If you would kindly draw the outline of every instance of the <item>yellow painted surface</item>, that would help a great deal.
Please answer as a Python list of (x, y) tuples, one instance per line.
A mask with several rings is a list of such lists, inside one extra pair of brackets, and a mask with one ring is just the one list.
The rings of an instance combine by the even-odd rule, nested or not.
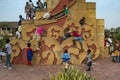
[[(42, 36), (42, 41), (41, 46), (42, 44), (41, 52), (36, 49), (37, 43), (35, 39), (31, 44), (32, 44), (33, 51), (39, 52), (35, 55), (33, 57), (33, 64), (41, 64), (42, 60), (44, 63), (42, 64), (53, 64), (53, 63), (57, 64), (61, 64), (62, 62), (62, 61), (61, 57), (64, 51), (62, 50), (68, 49), (68, 53), (70, 53), (71, 57), (70, 62), (73, 64), (81, 64), (84, 59), (86, 58), (87, 50), (90, 49), (92, 50), (92, 54), (94, 54), (94, 55), (93, 59), (97, 59), (101, 54), (103, 56), (101, 57), (107, 56), (106, 51), (107, 53), (106, 49), (104, 52), (104, 19), (96, 19), (96, 3), (88, 3), (84, 1), (86, 0), (76, 0), (76, 2), (70, 7), (69, 8), (69, 12), (70, 12), (69, 16), (63, 25), (64, 26), (53, 25), (48, 27), (46, 31), (46, 36)], [(16, 42), (12, 41), (12, 44), (16, 44), (17, 41), (19, 44), (19, 46), (22, 50), (24, 48), (26, 43), (24, 42), (30, 39), (34, 33), (33, 29), (34, 30), (41, 25), (44, 25), (50, 23), (57, 22), (57, 20), (39, 20), (39, 18), (41, 18), (45, 12), (36, 12), (36, 19), (33, 21), (23, 21), (22, 26), (22, 42), (21, 40), (17, 40)], [(58, 41), (58, 39), (62, 37), (65, 33), (64, 34), (64, 30), (69, 27), (70, 29), (70, 31), (78, 31), (81, 35), (82, 33), (83, 41), (83, 47), (84, 51), (82, 53), (81, 51), (81, 47), (78, 40), (77, 42), (76, 40), (76, 47), (74, 47), (73, 42), (73, 37), (68, 38), (62, 41)], [(55, 0), (55, 1), (56, 2), (52, 3), (52, 0), (49, 0), (48, 3), (48, 12), (51, 10), (58, 4), (59, 0)], [(86, 24), (82, 26), (79, 24), (79, 20), (83, 17), (87, 18), (86, 19)], [(13, 54), (13, 58), (19, 54), (20, 50), (16, 48), (18, 47), (17, 45), (15, 48), (17, 51), (18, 52)], [(29, 36), (26, 34), (30, 33), (31, 31), (31, 35)], [(52, 4), (56, 4), (53, 7)], [(83, 34), (82, 32), (83, 30)], [(45, 62), (44, 60), (45, 58)]]

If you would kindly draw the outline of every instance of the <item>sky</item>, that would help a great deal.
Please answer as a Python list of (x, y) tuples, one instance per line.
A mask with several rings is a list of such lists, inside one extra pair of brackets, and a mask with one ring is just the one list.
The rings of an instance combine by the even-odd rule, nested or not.
[[(86, 0), (86, 2), (96, 2), (96, 18), (99, 19), (104, 19), (105, 23), (105, 28), (108, 29), (112, 28), (113, 27), (120, 27), (120, 4), (119, 6), (120, 0)], [(0, 0), (0, 11), (1, 9), (0, 14), (0, 21), (18, 21), (19, 19), (19, 17), (18, 17), (20, 14), (24, 16), (22, 17), (25, 17), (24, 7), (26, 3), (26, 1), (29, 1), (27, 0)], [(35, 5), (35, 2), (38, 0), (32, 0)]]

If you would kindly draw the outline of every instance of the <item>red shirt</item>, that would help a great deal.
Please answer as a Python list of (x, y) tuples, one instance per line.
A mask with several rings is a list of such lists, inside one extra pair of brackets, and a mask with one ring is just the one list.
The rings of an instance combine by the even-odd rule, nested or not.
[(81, 35), (76, 32), (72, 32), (72, 35), (75, 37), (79, 37)]

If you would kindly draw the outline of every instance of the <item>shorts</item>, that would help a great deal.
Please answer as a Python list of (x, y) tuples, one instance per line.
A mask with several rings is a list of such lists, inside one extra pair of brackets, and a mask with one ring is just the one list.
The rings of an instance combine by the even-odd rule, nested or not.
[(82, 42), (82, 37), (80, 35), (79, 37), (75, 37), (74, 40), (79, 40), (81, 44)]
[(63, 65), (64, 63), (64, 68), (67, 69), (68, 69), (68, 65), (70, 64), (64, 62)]
[(35, 41), (40, 41), (41, 40), (41, 36), (40, 35), (36, 35), (36, 33), (33, 37), (33, 39), (36, 38), (37, 40)]
[(88, 62), (87, 65), (88, 66), (92, 66), (92, 62)]

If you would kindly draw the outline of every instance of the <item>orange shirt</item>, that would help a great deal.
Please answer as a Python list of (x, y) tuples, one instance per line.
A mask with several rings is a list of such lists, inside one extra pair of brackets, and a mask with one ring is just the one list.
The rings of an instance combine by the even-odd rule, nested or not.
[(115, 50), (114, 54), (115, 56), (119, 56), (119, 51), (117, 50)]

